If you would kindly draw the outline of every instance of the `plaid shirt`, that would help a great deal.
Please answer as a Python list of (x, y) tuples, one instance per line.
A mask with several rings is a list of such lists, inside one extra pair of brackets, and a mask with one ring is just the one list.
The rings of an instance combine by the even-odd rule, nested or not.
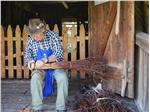
[(63, 49), (60, 42), (58, 34), (53, 31), (49, 30), (46, 30), (44, 33), (44, 40), (42, 41), (38, 41), (34, 40), (31, 36), (29, 36), (27, 41), (26, 43), (25, 52), (24, 59), (25, 63), (30, 62), (28, 61), (34, 60), (37, 54), (37, 51), (39, 47), (44, 50), (51, 48), (53, 51), (53, 55), (55, 55), (57, 59), (57, 61), (62, 61), (63, 59)]

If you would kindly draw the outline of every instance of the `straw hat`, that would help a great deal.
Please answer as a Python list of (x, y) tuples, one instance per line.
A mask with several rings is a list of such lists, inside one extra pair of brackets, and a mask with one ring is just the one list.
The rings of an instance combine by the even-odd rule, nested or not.
[(43, 20), (39, 18), (32, 18), (34, 19), (29, 19), (29, 33), (32, 35), (35, 33), (43, 31), (45, 28), (45, 24), (44, 20)]

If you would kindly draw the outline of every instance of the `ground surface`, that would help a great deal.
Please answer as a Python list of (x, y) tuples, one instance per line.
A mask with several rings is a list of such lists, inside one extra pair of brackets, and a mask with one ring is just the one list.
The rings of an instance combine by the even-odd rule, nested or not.
[[(1, 108), (2, 112), (16, 112), (21, 109), (23, 108), (30, 107), (31, 98), (30, 91), (30, 80), (2, 80), (1, 83), (1, 94), (2, 103)], [(69, 100), (72, 101), (74, 97), (74, 95), (78, 90), (79, 92), (79, 85), (81, 82), (81, 80), (79, 84), (79, 81), (75, 80), (76, 81), (70, 81), (69, 86)], [(52, 96), (45, 99), (44, 100), (44, 104), (46, 104), (48, 109), (49, 110), (45, 112), (55, 112), (55, 107), (56, 95), (56, 91)], [(133, 100), (125, 99), (134, 112), (138, 112), (134, 103)], [(71, 110), (68, 111), (71, 112)]]

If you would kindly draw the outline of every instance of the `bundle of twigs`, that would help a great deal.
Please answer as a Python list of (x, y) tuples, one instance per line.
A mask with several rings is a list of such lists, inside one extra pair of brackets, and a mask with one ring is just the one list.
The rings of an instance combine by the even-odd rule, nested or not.
[(73, 69), (85, 71), (90, 71), (94, 72), (94, 70), (98, 71), (99, 70), (105, 70), (105, 66), (104, 62), (99, 60), (100, 59), (92, 58), (85, 58), (87, 59), (72, 61), (70, 62), (66, 61), (58, 62), (50, 64), (46, 64), (39, 68), (35, 66), (35, 69), (56, 69), (60, 68), (69, 69)]
[(122, 102), (120, 101), (119, 100), (117, 96), (113, 93), (109, 91), (105, 90), (101, 90), (97, 92), (92, 89), (88, 90), (84, 92), (83, 91), (79, 93), (75, 96), (75, 100), (76, 99), (74, 104), (72, 104), (73, 107), (72, 108), (74, 112), (132, 112), (132, 111), (124, 107)]

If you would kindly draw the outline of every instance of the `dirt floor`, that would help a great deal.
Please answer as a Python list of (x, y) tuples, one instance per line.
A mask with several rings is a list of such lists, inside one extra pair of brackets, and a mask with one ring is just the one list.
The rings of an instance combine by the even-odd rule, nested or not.
[[(21, 109), (24, 108), (30, 108), (31, 104), (30, 86), (30, 80), (2, 80), (1, 83), (2, 84), (1, 88), (2, 92), (1, 94), (2, 104), (1, 106), (2, 112), (16, 112)], [(78, 80), (71, 81), (70, 79), (69, 84), (69, 92), (68, 103), (73, 102), (75, 93), (79, 91), (79, 87), (81, 84), (82, 83), (83, 85), (83, 82)], [(44, 112), (55, 112), (55, 106), (56, 96), (56, 92), (51, 96), (49, 97), (44, 99), (44, 104), (46, 104), (47, 111)], [(138, 112), (138, 111), (135, 105), (133, 100), (130, 100), (126, 98), (124, 98), (125, 102), (132, 108), (133, 112)], [(72, 111), (68, 105), (67, 103), (68, 112), (72, 112)]]

